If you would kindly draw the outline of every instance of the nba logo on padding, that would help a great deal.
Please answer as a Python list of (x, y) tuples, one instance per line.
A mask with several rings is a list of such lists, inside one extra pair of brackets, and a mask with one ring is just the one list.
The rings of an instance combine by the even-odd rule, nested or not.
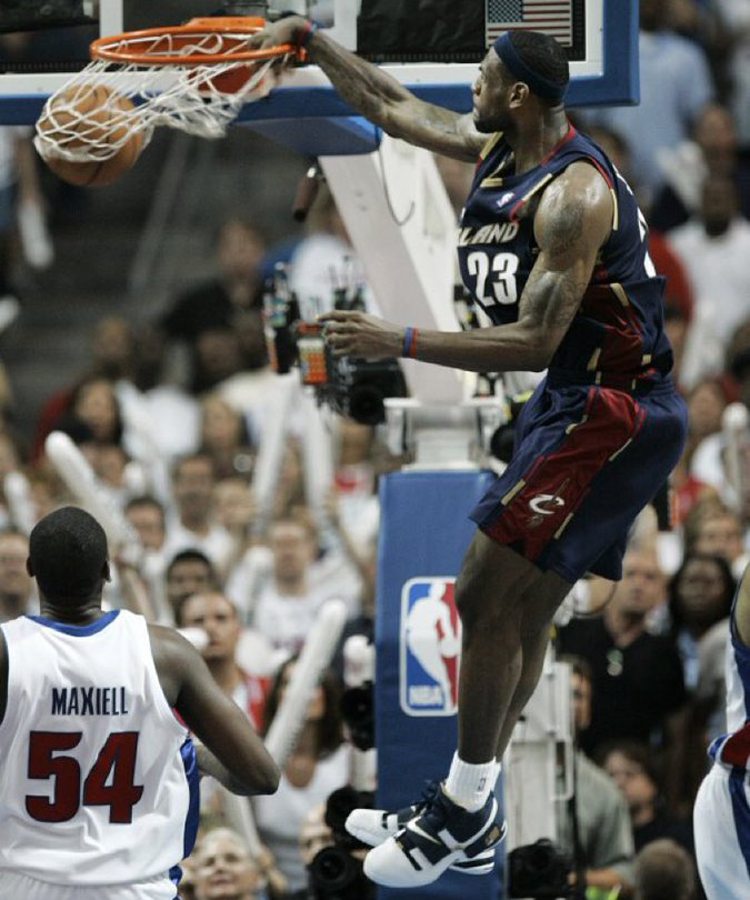
[(425, 577), (410, 579), (403, 587), (402, 594), (400, 632), (400, 701), (403, 712), (411, 716), (449, 716), (456, 714), (458, 694), (458, 676), (461, 640), (461, 626), (455, 603), (455, 579), (451, 577)]

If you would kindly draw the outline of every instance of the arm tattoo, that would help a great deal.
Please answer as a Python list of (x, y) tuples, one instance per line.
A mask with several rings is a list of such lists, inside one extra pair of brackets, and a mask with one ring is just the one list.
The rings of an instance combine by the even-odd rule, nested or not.
[(447, 135), (460, 136), (460, 116), (453, 111), (442, 107), (427, 104), (423, 107), (424, 111), (423, 125), (428, 128), (433, 129)]
[(486, 140), (486, 136), (465, 134), (465, 121), (467, 115), (420, 100), (388, 73), (365, 61), (329, 40), (317, 37), (313, 45), (312, 59), (323, 69), (343, 100), (361, 114), (393, 136), (422, 147), (473, 162)]
[(544, 331), (567, 329), (576, 313), (589, 282), (590, 271), (584, 250), (586, 227), (586, 204), (583, 198), (575, 197), (566, 200), (561, 194), (555, 198), (556, 202), (545, 212), (539, 242), (542, 252), (526, 284), (519, 307), (519, 318), (534, 328)]
[(409, 94), (397, 80), (377, 67), (363, 60), (332, 41), (318, 36), (311, 49), (311, 59), (322, 68), (342, 98), (360, 114), (377, 121), (384, 103), (390, 100), (402, 99)]
[(523, 293), (519, 309), (519, 319), (525, 320), (532, 327), (544, 330), (567, 328), (574, 316), (588, 283), (576, 279), (573, 273), (543, 271), (532, 272)]
[(584, 204), (580, 201), (575, 202), (568, 202), (557, 210), (545, 230), (545, 250), (553, 257), (568, 250), (582, 237), (584, 226)]

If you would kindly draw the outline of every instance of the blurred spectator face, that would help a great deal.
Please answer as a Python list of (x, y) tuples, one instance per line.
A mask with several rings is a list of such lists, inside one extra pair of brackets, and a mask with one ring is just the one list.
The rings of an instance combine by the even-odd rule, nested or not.
[(708, 512), (700, 524), (694, 546), (694, 550), (698, 553), (722, 556), (732, 564), (743, 552), (743, 534), (741, 525), (737, 517), (728, 510), (713, 515)]
[(220, 232), (217, 254), (219, 265), (225, 276), (231, 280), (251, 278), (257, 274), (265, 252), (265, 245), (263, 240), (260, 236), (249, 224), (236, 219), (232, 219), (225, 223)]
[(226, 478), (217, 483), (214, 494), (214, 508), (217, 521), (224, 527), (231, 531), (235, 531), (241, 528), (246, 528), (253, 520), (255, 509), (250, 486), (242, 478)]
[(706, 380), (696, 385), (692, 390), (688, 398), (688, 413), (691, 435), (700, 438), (716, 433), (721, 429), (721, 420), (726, 404), (726, 398), (719, 384), (714, 380)]
[(717, 157), (734, 161), (737, 150), (737, 135), (733, 119), (730, 112), (724, 107), (718, 104), (708, 104), (696, 121), (694, 133), (695, 139), (703, 151), (709, 166), (713, 169)]
[(185, 559), (172, 564), (166, 579), (166, 591), (168, 600), (172, 609), (176, 610), (185, 599), (193, 594), (211, 589), (213, 581), (213, 573), (210, 566), (207, 562), (196, 559)]
[(591, 710), (592, 688), (590, 681), (576, 672), (571, 672), (571, 687), (574, 722), (576, 733), (584, 731), (589, 727), (591, 720)]
[(270, 531), (269, 540), (274, 560), (274, 572), (277, 580), (283, 583), (297, 580), (303, 577), (314, 558), (314, 543), (308, 531), (302, 524), (291, 521), (282, 521), (273, 525)]
[(212, 830), (202, 838), (194, 856), (194, 883), (196, 900), (254, 900), (255, 895), (264, 887), (264, 880), (238, 836), (226, 828)]
[(173, 482), (175, 499), (183, 517), (187, 519), (202, 518), (210, 512), (215, 481), (212, 461), (207, 457), (200, 456), (186, 459), (179, 462), (175, 469)]
[(73, 410), (74, 414), (88, 426), (96, 442), (109, 442), (117, 439), (119, 416), (117, 401), (111, 383), (104, 379), (97, 379), (84, 384), (79, 391)]
[(201, 592), (191, 595), (182, 605), (180, 615), (180, 627), (201, 627), (208, 635), (208, 643), (201, 653), (207, 661), (222, 661), (234, 658), (241, 631), (241, 625), (236, 610), (230, 601), (218, 592)]
[(140, 390), (145, 391), (157, 386), (160, 382), (165, 357), (164, 348), (164, 337), (158, 329), (150, 323), (139, 326), (135, 338), (134, 367), (134, 380), (136, 385)]
[(625, 614), (634, 615), (645, 615), (659, 603), (665, 599), (665, 579), (655, 552), (647, 549), (641, 550), (634, 549), (627, 552), (623, 561), (623, 579), (617, 583), (611, 603), (612, 607)]
[(53, 469), (49, 468), (30, 473), (29, 480), (31, 497), (38, 520), (53, 511), (64, 500), (64, 493), (58, 477)]
[(723, 574), (715, 561), (700, 557), (687, 560), (677, 585), (677, 594), (683, 619), (688, 626), (692, 625), (707, 628), (723, 618), (728, 614), (731, 598), (726, 596), (726, 584)]
[(104, 445), (85, 445), (85, 452), (98, 478), (111, 487), (119, 489), (123, 487), (125, 471), (128, 460), (126, 454), (119, 445), (109, 443)]
[(212, 450), (230, 450), (241, 443), (243, 429), (241, 416), (225, 401), (217, 395), (210, 395), (202, 401), (202, 443), (204, 448)]
[(231, 328), (215, 328), (203, 331), (197, 337), (195, 345), (195, 351), (198, 363), (204, 382), (208, 386), (213, 386), (242, 370), (242, 360), (240, 344), (237, 334)]
[(98, 323), (93, 334), (92, 349), (98, 369), (113, 378), (119, 377), (129, 369), (133, 361), (134, 349), (134, 338), (132, 328), (126, 320), (116, 317), (107, 317)]
[(15, 471), (19, 468), (20, 462), (16, 447), (12, 439), (6, 434), (0, 433), (0, 479), (4, 478), (9, 473)]
[(711, 237), (717, 237), (724, 234), (737, 214), (738, 207), (737, 203), (736, 188), (732, 180), (723, 176), (709, 176), (705, 181), (702, 192), (701, 209), (701, 215), (707, 235)]
[(668, 19), (671, 4), (669, 0), (640, 0), (640, 28), (645, 31), (651, 32), (664, 28)]
[(631, 159), (628, 145), (618, 133), (606, 128), (595, 126), (588, 129), (589, 135), (604, 151), (614, 165), (628, 182), (632, 181)]
[(28, 539), (24, 536), (19, 534), (0, 534), (0, 596), (15, 597), (22, 599), (28, 598), (32, 591), (32, 580), (26, 569), (26, 563), (29, 553)]
[(355, 465), (370, 460), (371, 454), (374, 432), (371, 426), (363, 425), (348, 419), (341, 419), (339, 426), (339, 465)]
[(619, 751), (612, 751), (607, 755), (603, 767), (615, 783), (625, 799), (632, 816), (645, 808), (651, 807), (655, 804), (657, 796), (657, 787), (640, 764)]
[(158, 551), (162, 548), (165, 538), (165, 524), (163, 510), (157, 504), (143, 502), (130, 506), (125, 512), (126, 517), (137, 533), (144, 548), (148, 550)]

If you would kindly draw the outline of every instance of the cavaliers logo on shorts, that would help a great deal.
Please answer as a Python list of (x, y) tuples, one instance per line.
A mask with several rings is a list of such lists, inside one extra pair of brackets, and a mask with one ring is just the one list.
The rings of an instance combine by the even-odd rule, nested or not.
[(421, 577), (408, 580), (402, 590), (400, 629), (400, 705), (405, 714), (411, 716), (449, 716), (456, 714), (458, 694), (458, 676), (461, 640), (461, 627), (454, 596), (454, 577)]

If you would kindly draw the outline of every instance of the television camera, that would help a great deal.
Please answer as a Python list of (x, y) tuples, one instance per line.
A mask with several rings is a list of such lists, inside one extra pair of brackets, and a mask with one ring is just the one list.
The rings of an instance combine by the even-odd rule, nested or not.
[[(287, 374), (294, 365), (299, 368), (302, 383), (313, 388), (318, 404), (327, 406), (337, 413), (362, 424), (375, 425), (385, 421), (384, 398), (407, 396), (406, 382), (398, 360), (394, 358), (372, 361), (351, 357), (335, 358), (326, 344), (322, 325), (314, 321), (306, 321), (301, 314), (299, 300), (290, 288), (285, 268), (278, 265), (264, 296), (264, 320), (269, 357), (273, 370), (280, 374)], [(333, 293), (333, 309), (365, 311), (362, 286), (336, 288)]]

